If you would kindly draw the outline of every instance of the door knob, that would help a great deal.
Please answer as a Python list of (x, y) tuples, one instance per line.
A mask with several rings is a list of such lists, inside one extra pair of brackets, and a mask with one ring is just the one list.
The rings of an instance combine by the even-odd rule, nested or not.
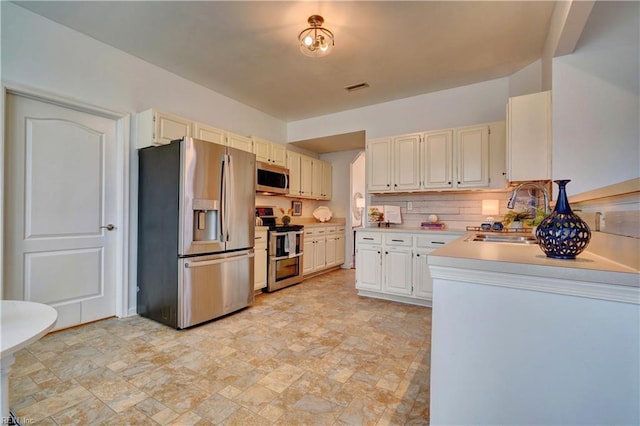
[(109, 230), (107, 231), (111, 231), (115, 229), (115, 226), (113, 224), (109, 224), (105, 226), (100, 226), (101, 229), (104, 229), (102, 228)]

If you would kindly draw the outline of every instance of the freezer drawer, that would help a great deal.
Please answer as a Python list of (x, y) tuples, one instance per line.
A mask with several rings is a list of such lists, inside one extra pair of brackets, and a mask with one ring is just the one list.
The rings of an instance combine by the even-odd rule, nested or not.
[(248, 306), (252, 304), (254, 300), (253, 282), (254, 278), (254, 253), (253, 249), (208, 256), (198, 256), (180, 259), (180, 268), (182, 272), (182, 277), (179, 295), (179, 315), (178, 328), (186, 328), (227, 314)]

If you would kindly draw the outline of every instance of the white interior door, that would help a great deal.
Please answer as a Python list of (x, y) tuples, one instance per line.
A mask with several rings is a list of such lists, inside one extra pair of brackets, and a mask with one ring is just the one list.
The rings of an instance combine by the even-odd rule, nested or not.
[(5, 182), (4, 298), (40, 302), (53, 306), (58, 312), (57, 329), (92, 321), (115, 315), (115, 309), (117, 232), (122, 232), (115, 221), (117, 217), (116, 192), (116, 121), (18, 95), (8, 94), (6, 99)]

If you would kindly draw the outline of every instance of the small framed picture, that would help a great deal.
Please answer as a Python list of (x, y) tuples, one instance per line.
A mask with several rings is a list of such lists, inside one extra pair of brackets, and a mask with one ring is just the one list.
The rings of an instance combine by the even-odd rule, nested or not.
[(302, 202), (300, 201), (292, 201), (292, 216), (301, 216), (302, 214)]

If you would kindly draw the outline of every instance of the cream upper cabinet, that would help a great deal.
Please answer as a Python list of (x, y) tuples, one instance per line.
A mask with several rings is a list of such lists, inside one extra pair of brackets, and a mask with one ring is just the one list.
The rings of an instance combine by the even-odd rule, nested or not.
[(273, 143), (271, 147), (271, 155), (272, 163), (276, 165), (280, 165), (281, 166), (286, 167), (287, 161), (287, 151), (285, 146), (281, 144)]
[(457, 177), (454, 182), (456, 188), (480, 188), (489, 186), (489, 125), (483, 125), (481, 126), (474, 126), (456, 129), (454, 133), (455, 141), (454, 152), (457, 158), (456, 166), (457, 172)]
[(332, 196), (332, 167), (331, 163), (323, 162), (323, 177), (322, 190), (323, 196), (321, 197), (325, 200), (331, 200)]
[(507, 177), (509, 181), (526, 181), (551, 179), (551, 92), (547, 91), (509, 98), (507, 109)]
[(257, 160), (285, 167), (287, 166), (287, 153), (286, 148), (284, 145), (276, 143), (257, 137), (253, 137), (253, 151)]
[(392, 151), (392, 138), (382, 138), (367, 141), (366, 148), (366, 163), (367, 189), (371, 192), (388, 192), (392, 190), (391, 183)]
[(227, 145), (234, 148), (253, 153), (253, 142), (251, 137), (244, 136), (235, 134), (227, 131)]
[(141, 148), (153, 145), (162, 145), (170, 143), (173, 140), (192, 135), (192, 121), (183, 118), (172, 114), (163, 112), (154, 109), (150, 109), (137, 114), (137, 127), (138, 147)]
[(419, 156), (421, 136), (420, 134), (412, 134), (393, 138), (393, 191), (403, 191), (416, 190), (420, 189), (420, 154)]
[(287, 151), (286, 155), (287, 157), (287, 167), (289, 170), (289, 195), (292, 196), (298, 197), (302, 195), (301, 190), (301, 155), (295, 152), (291, 151)]
[(195, 122), (194, 125), (194, 131), (193, 133), (195, 138), (211, 142), (222, 145), (226, 145), (226, 131), (201, 123)]
[(323, 195), (322, 193), (323, 175), (323, 165), (322, 161), (313, 158), (312, 163), (312, 197), (319, 199), (321, 199)]
[(424, 189), (440, 189), (453, 187), (453, 130), (446, 130), (442, 131), (424, 133), (420, 157), (422, 161), (421, 174), (421, 184)]
[(312, 197), (321, 200), (330, 200), (332, 193), (332, 167), (330, 163), (316, 159), (312, 159)]
[(312, 197), (313, 169), (313, 158), (303, 155), (302, 154), (300, 164), (300, 193), (302, 197), (310, 198)]

